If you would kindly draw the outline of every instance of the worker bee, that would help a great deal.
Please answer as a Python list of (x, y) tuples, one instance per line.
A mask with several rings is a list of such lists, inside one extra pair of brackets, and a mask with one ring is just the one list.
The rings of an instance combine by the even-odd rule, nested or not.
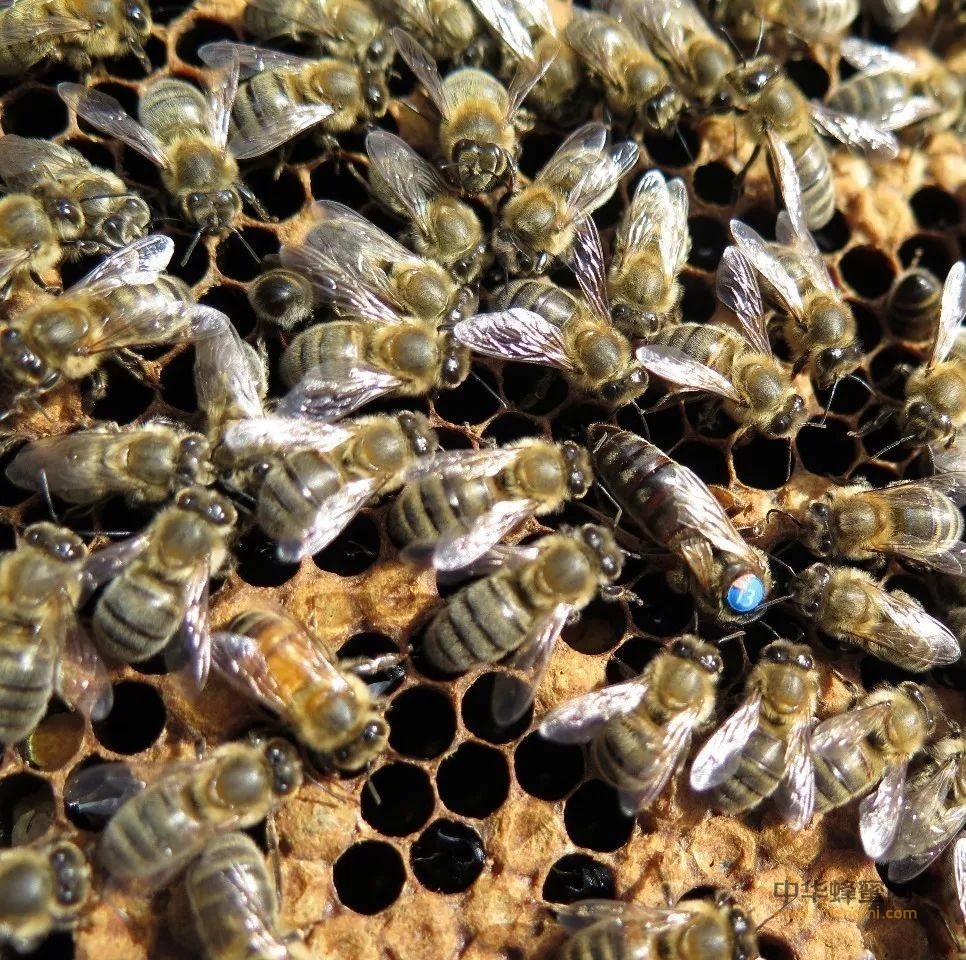
[(285, 614), (271, 610), (249, 610), (235, 617), (224, 631), (213, 634), (212, 656), (215, 667), (236, 688), (282, 718), (322, 767), (349, 774), (367, 766), (383, 752), (388, 741), (388, 726), (383, 716), (383, 705), (361, 678), (384, 669), (393, 656), (360, 661), (345, 667), (332, 663), (305, 629)]
[[(433, 60), (479, 65), (486, 59), (489, 46), (477, 15), (475, 3), (464, 0), (376, 0), (376, 5), (397, 28), (411, 35), (428, 53)], [(392, 33), (398, 48), (399, 42), (395, 29)]]
[(771, 128), (789, 150), (801, 190), (805, 226), (812, 231), (828, 224), (835, 211), (835, 194), (828, 154), (815, 128), (853, 148), (869, 154), (878, 159), (894, 159), (898, 154), (898, 143), (892, 133), (867, 120), (849, 115), (815, 102), (808, 102), (785, 74), (777, 60), (769, 56), (760, 56), (740, 66), (727, 75), (727, 91), (735, 111), (744, 116), (755, 149), (739, 177), (743, 179), (766, 141), (765, 133)]
[(523, 680), (521, 684), (500, 673), (494, 690), (493, 711), (496, 722), (508, 725), (524, 713), (532, 701), (547, 666), (555, 642), (565, 624), (618, 579), (623, 565), (623, 554), (609, 530), (592, 524), (543, 536), (534, 546), (504, 551), (498, 570), (456, 592), (426, 628), (421, 650), (429, 665), (449, 675), (463, 672), (478, 665), (499, 662), (517, 672)]
[(966, 88), (962, 78), (924, 48), (916, 48), (914, 57), (855, 37), (847, 37), (842, 40), (840, 48), (843, 58), (860, 71), (842, 83), (826, 98), (828, 107), (868, 120), (886, 130), (898, 130), (914, 126), (932, 133), (954, 128), (966, 112)]
[(898, 275), (886, 300), (886, 321), (891, 331), (904, 340), (922, 341), (934, 335), (938, 325), (944, 286), (929, 270), (919, 267), (913, 267)]
[(260, 274), (248, 287), (247, 294), (249, 302), (258, 320), (262, 323), (268, 323), (286, 331), (293, 329), (311, 318), (314, 308), (314, 293), (312, 285), (306, 277), (295, 271), (279, 267), (269, 269)]
[(691, 245), (688, 229), (688, 198), (685, 185), (679, 177), (667, 182), (658, 170), (647, 171), (638, 183), (629, 206), (624, 212), (616, 233), (614, 251), (607, 282), (615, 324), (631, 338), (643, 338), (680, 319), (679, 305), (683, 291), (677, 277), (688, 257)]
[(3, 624), (4, 643), (0, 650), (0, 743), (14, 745), (29, 735), (45, 714), (50, 697), (55, 689), (62, 699), (83, 715), (101, 720), (110, 711), (112, 696), (108, 675), (77, 620), (77, 609), (90, 591), (99, 581), (83, 541), (71, 531), (44, 521), (27, 527), (18, 548), (0, 556), (0, 620)]
[(134, 504), (163, 502), (184, 486), (209, 484), (215, 480), (210, 462), (208, 441), (200, 434), (187, 432), (162, 421), (127, 428), (106, 424), (73, 433), (34, 440), (20, 450), (6, 469), (7, 478), (20, 487), (37, 491), (46, 490), (68, 503), (89, 504), (114, 496), (123, 495)]
[(333, 58), (311, 59), (280, 51), (227, 41), (217, 41), (199, 47), (198, 55), (208, 66), (223, 70), (232, 70), (236, 63), (244, 82), (234, 99), (233, 114), (236, 130), (228, 143), (228, 150), (238, 159), (248, 159), (271, 151), (312, 127), (318, 126), (326, 134), (344, 133), (367, 121), (383, 117), (388, 105), (388, 93), (383, 72), (368, 72), (353, 61)]
[[(180, 217), (197, 227), (195, 243), (202, 233), (218, 233), (230, 230), (245, 200), (266, 220), (267, 215), (252, 192), (241, 180), (236, 159), (227, 149), (231, 109), (237, 92), (239, 72), (236, 64), (219, 77), (207, 96), (191, 84), (172, 77), (157, 79), (144, 89), (138, 108), (139, 122), (130, 117), (116, 99), (100, 91), (71, 83), (60, 83), (57, 89), (62, 99), (76, 114), (100, 131), (119, 140), (154, 163)], [(260, 143), (247, 157), (272, 149), (272, 144)]]
[(714, 647), (691, 634), (676, 639), (650, 662), (638, 678), (586, 694), (550, 712), (538, 727), (542, 736), (559, 743), (587, 743), (595, 772), (619, 792), (621, 807), (629, 817), (652, 804), (687, 758), (693, 733), (706, 725), (713, 715), (717, 690), (723, 669), (722, 657)]
[(447, 465), (408, 483), (394, 500), (388, 515), (388, 530), (393, 541), (411, 555), (427, 551), (436, 570), (450, 571), (470, 566), (528, 517), (558, 511), (568, 500), (583, 498), (594, 480), (587, 452), (572, 441), (556, 445), (541, 439), (527, 439), (503, 448), (449, 454)]
[(634, 351), (638, 361), (652, 374), (685, 391), (701, 391), (722, 399), (724, 412), (741, 426), (744, 434), (759, 433), (773, 439), (794, 437), (805, 422), (807, 414), (804, 398), (796, 391), (788, 369), (774, 356), (769, 339), (761, 293), (751, 265), (741, 252), (732, 247), (725, 250), (719, 266), (717, 284), (718, 298), (737, 316), (740, 332), (726, 325), (713, 323), (682, 323), (660, 329)]
[[(211, 838), (199, 857), (184, 872), (184, 893), (196, 943), (204, 960), (229, 960), (246, 955), (274, 960), (308, 960), (309, 956), (302, 943), (280, 933), (278, 893), (258, 847), (248, 835), (238, 830)], [(183, 917), (177, 917), (178, 926), (183, 924)]]
[(519, 110), (523, 100), (549, 65), (549, 61), (522, 61), (508, 88), (489, 72), (466, 67), (450, 73), (445, 79), (440, 76), (435, 62), (423, 46), (404, 30), (394, 29), (393, 36), (399, 53), (424, 89), (440, 116), (438, 139), (445, 170), (458, 188), (468, 195), (484, 194), (512, 182), (520, 152), (519, 134), (528, 128), (530, 119)]
[(33, 846), (0, 850), (0, 900), (4, 905), (0, 923), (0, 945), (7, 944), (19, 953), (32, 952), (52, 931), (72, 930), (92, 900), (91, 868), (83, 852), (72, 842), (64, 839)]
[(899, 557), (952, 576), (966, 577), (966, 545), (960, 540), (965, 524), (956, 504), (966, 499), (966, 471), (952, 471), (915, 481), (900, 481), (877, 490), (863, 484), (829, 488), (825, 495), (809, 504), (802, 518), (802, 543), (814, 554), (823, 558), (840, 558), (856, 562), (881, 560), (886, 557)]
[(700, 897), (685, 897), (672, 907), (653, 907), (643, 904), (609, 900), (580, 900), (568, 905), (555, 907), (560, 921), (573, 935), (554, 955), (554, 960), (634, 960), (646, 957), (665, 957), (669, 960), (750, 960), (760, 955), (755, 931), (746, 913), (737, 907), (728, 892), (717, 890), (711, 899)]
[(511, 272), (529, 274), (546, 272), (555, 260), (566, 258), (575, 240), (579, 227), (589, 219), (589, 215), (612, 197), (621, 178), (633, 168), (638, 158), (638, 145), (629, 141), (610, 146), (608, 129), (601, 123), (589, 123), (579, 128), (568, 137), (530, 183), (505, 203), (500, 214), (500, 224), (493, 234), (493, 249)]
[(450, 271), (460, 283), (473, 282), (487, 263), (488, 251), (479, 217), (470, 206), (454, 196), (439, 172), (401, 139), (383, 130), (372, 130), (366, 138), (366, 148), (369, 159), (369, 184), (372, 195), (389, 210), (409, 222), (409, 228), (406, 235), (414, 250), (421, 256), (435, 261)]
[(609, 113), (632, 129), (668, 135), (675, 128), (685, 103), (681, 94), (671, 83), (666, 69), (644, 42), (625, 24), (605, 13), (576, 8), (564, 31), (565, 42), (582, 58), (586, 72), (597, 80), (602, 88), (604, 102)]
[[(221, 312), (194, 304), (187, 286), (175, 278), (162, 275), (175, 247), (169, 238), (153, 234), (113, 253), (59, 298), (45, 298), (0, 327), (0, 377), (21, 389), (15, 399), (18, 406), (51, 390), (65, 380), (77, 380), (88, 376), (103, 377), (100, 368), (105, 358), (129, 349), (164, 345), (211, 334), (230, 323)], [(11, 408), (3, 416), (11, 416), (16, 410)]]
[(652, 541), (673, 554), (685, 565), (691, 591), (701, 607), (722, 622), (744, 621), (757, 616), (771, 588), (772, 580), (766, 555), (744, 541), (706, 485), (694, 472), (666, 456), (658, 447), (635, 434), (599, 423), (590, 427), (587, 433), (596, 475), (620, 506)]
[(765, 25), (773, 26), (808, 44), (838, 44), (859, 12), (860, 0), (813, 0), (800, 4), (790, 3), (783, 0), (703, 0), (702, 4), (713, 24), (727, 29), (730, 35), (744, 42), (755, 43)]
[(926, 363), (910, 375), (905, 385), (905, 402), (900, 413), (903, 435), (908, 434), (908, 439), (924, 444), (949, 444), (955, 439), (959, 430), (966, 422), (966, 356), (958, 339), (961, 324), (966, 314), (966, 262), (960, 261), (952, 266), (944, 284), (938, 321)]
[(135, 193), (115, 174), (90, 164), (78, 151), (47, 141), (8, 134), (0, 138), (0, 177), (8, 191), (30, 194), (40, 201), (66, 255), (106, 253), (125, 246), (146, 234), (152, 214), (145, 201)]
[(819, 677), (810, 647), (778, 639), (764, 648), (756, 665), (748, 679), (743, 703), (703, 746), (692, 764), (690, 782), (693, 789), (707, 794), (712, 807), (733, 814), (753, 809), (768, 797), (774, 797), (781, 815), (793, 829), (802, 830), (811, 819), (815, 800), (815, 776), (809, 749), (809, 733), (813, 725), (819, 690)]
[(784, 143), (771, 129), (767, 134), (786, 210), (779, 213), (776, 225), (777, 244), (767, 244), (753, 228), (737, 220), (731, 220), (731, 231), (738, 249), (757, 272), (760, 286), (770, 304), (783, 315), (782, 326), (783, 335), (795, 358), (795, 373), (806, 367), (820, 389), (832, 387), (837, 380), (852, 373), (861, 361), (863, 354), (852, 312), (837, 291), (822, 257), (806, 225), (801, 191), (792, 157)]
[(153, 68), (142, 46), (152, 31), (150, 6), (141, 0), (61, 0), (53, 4), (35, 0), (17, 0), (6, 4), (0, 10), (0, 75), (13, 76), (23, 74), (42, 60), (66, 61), (71, 67), (81, 72), (88, 72), (94, 59), (111, 58), (134, 54), (148, 73)]
[(59, 264), (65, 251), (59, 242), (55, 226), (40, 200), (26, 194), (16, 193), (0, 198), (0, 299), (8, 299), (15, 285), (32, 280), (44, 286), (42, 275)]
[(899, 824), (899, 814), (905, 801), (909, 763), (923, 748), (933, 732), (939, 712), (938, 702), (932, 690), (910, 682), (904, 682), (895, 687), (882, 687), (867, 695), (855, 708), (821, 722), (812, 730), (811, 745), (815, 771), (816, 811), (823, 812), (834, 809), (860, 797), (865, 797), (860, 805), (860, 834), (866, 855), (880, 860), (893, 844)]
[(225, 567), (230, 557), (228, 546), (238, 516), (234, 507), (223, 495), (197, 486), (182, 491), (172, 504), (160, 512), (144, 532), (112, 546), (117, 573), (99, 597), (93, 615), (94, 637), (101, 652), (124, 663), (141, 662), (162, 651), (178, 635), (190, 660), (195, 681), (201, 685), (207, 675), (210, 655), (210, 634), (208, 624), (208, 581)]
[(630, 403), (647, 389), (648, 377), (643, 366), (636, 361), (630, 340), (614, 326), (608, 301), (602, 249), (595, 225), (588, 218), (577, 232), (571, 257), (583, 296), (578, 297), (540, 277), (512, 282), (494, 292), (493, 301), (498, 310), (492, 313), (482, 313), (458, 322), (453, 330), (456, 339), (478, 353), (506, 360), (541, 364), (561, 371), (576, 390), (614, 407)]
[(886, 591), (869, 573), (850, 567), (829, 567), (823, 564), (814, 564), (797, 575), (791, 586), (791, 601), (825, 633), (911, 672), (924, 672), (934, 667), (951, 664), (960, 658), (959, 644), (952, 632), (925, 611), (915, 599), (902, 591)]
[(168, 764), (150, 782), (135, 775), (124, 763), (104, 763), (74, 773), (65, 788), (65, 803), (78, 814), (92, 813), (100, 817), (113, 812), (98, 842), (96, 859), (113, 881), (155, 890), (169, 882), (202, 853), (212, 838), (229, 831), (251, 827), (272, 813), (281, 801), (296, 793), (302, 782), (302, 767), (295, 748), (284, 739), (253, 739), (249, 741), (225, 743), (201, 760)]

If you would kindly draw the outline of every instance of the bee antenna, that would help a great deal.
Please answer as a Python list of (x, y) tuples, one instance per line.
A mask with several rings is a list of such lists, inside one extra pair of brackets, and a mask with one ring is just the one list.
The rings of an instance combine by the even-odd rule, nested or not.
[(674, 129), (676, 137), (681, 144), (690, 163), (694, 163), (694, 159), (689, 146), (680, 128), (680, 125), (676, 123)]
[(777, 640), (783, 639), (779, 633), (770, 625), (763, 621), (759, 621), (757, 624), (766, 630)]
[(38, 473), (38, 477), (49, 515), (53, 521), (59, 525), (63, 524), (62, 520), (55, 509), (47, 477), (47, 472), (45, 468), (41, 468)]
[(631, 401), (630, 405), (633, 406), (636, 411), (641, 422), (644, 436), (651, 443), (651, 438), (648, 424), (646, 419), (645, 412), (638, 404), (636, 401)]
[(190, 243), (184, 256), (180, 262), (180, 266), (184, 267), (186, 265), (199, 241), (202, 234), (200, 226), (195, 233)]
[(260, 258), (240, 231), (236, 228), (232, 228), (231, 232), (236, 236), (241, 244), (249, 253), (257, 264), (261, 265), (261, 260)]
[(753, 60), (759, 56), (763, 43), (765, 28), (765, 19), (761, 16), (758, 36), (752, 58)]
[(734, 40), (730, 34), (724, 26), (719, 26), (718, 31), (724, 38), (729, 45), (735, 52), (742, 63), (746, 63), (744, 53)]
[(506, 409), (507, 405), (506, 401), (475, 371), (471, 371), (471, 377), (475, 380), (499, 403), (502, 408)]
[(760, 930), (783, 912), (798, 896), (797, 892), (796, 895), (784, 903), (783, 903), (781, 907), (756, 926), (756, 931)]
[(727, 642), (730, 642), (736, 639), (744, 638), (747, 633), (743, 630), (739, 630), (718, 639), (717, 644), (718, 646)]
[(770, 559), (777, 563), (794, 578), (798, 575), (793, 567), (777, 555), (771, 555)]
[(879, 459), (881, 456), (895, 448), (896, 448), (916, 438), (910, 434), (897, 440), (881, 449), (879, 451), (872, 455), (872, 459)]

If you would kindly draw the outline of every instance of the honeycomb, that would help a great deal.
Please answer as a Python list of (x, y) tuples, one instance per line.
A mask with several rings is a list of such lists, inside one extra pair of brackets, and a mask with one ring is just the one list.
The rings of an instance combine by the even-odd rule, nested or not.
[[(890, 889), (860, 849), (855, 803), (791, 834), (769, 807), (741, 819), (710, 814), (679, 780), (636, 821), (621, 814), (614, 791), (587, 775), (580, 749), (548, 743), (535, 734), (534, 716), (646, 663), (665, 639), (688, 629), (695, 611), (688, 596), (667, 591), (660, 566), (632, 556), (622, 578), (641, 603), (595, 601), (558, 644), (534, 709), (511, 728), (496, 727), (489, 712), (492, 674), (480, 669), (452, 682), (411, 669), (389, 691), (390, 750), (363, 777), (308, 782), (257, 835), (279, 869), (284, 925), (304, 935), (312, 956), (363, 960), (547, 958), (564, 936), (552, 918), (552, 905), (587, 897), (615, 897), (655, 903), (714, 886), (731, 889), (756, 922), (765, 960), (858, 960), (867, 949), (879, 960), (958, 955), (938, 908), (948, 898), (946, 861), (904, 888)], [(884, 300), (897, 274), (916, 261), (941, 277), (966, 251), (966, 147), (952, 131), (904, 148), (898, 160), (875, 168), (841, 150), (833, 154), (838, 212), (817, 238), (857, 317), (867, 353), (861, 375), (872, 386), (895, 394), (890, 374), (901, 362), (921, 360), (924, 346), (897, 339), (884, 324)], [(215, 677), (200, 702), (152, 662), (115, 670), (115, 709), (91, 727), (56, 701), (24, 750), (7, 752), (0, 767), (0, 841), (7, 846), (57, 829), (92, 842), (91, 823), (70, 821), (60, 798), (69, 773), (95, 760), (120, 760), (148, 772), (267, 723)], [(891, 424), (860, 437), (851, 434), (880, 409), (871, 392), (848, 380), (839, 385), (830, 415), (803, 375), (796, 383), (818, 428), (804, 428), (793, 445), (760, 439), (737, 445), (733, 425), (709, 422), (699, 406), (673, 406), (645, 415), (651, 439), (703, 477), (754, 542), (798, 567), (808, 559), (778, 545), (790, 535), (776, 511), (791, 509), (835, 480), (862, 477), (880, 485), (923, 469), (915, 456), (898, 447), (881, 453), (898, 436)], [(297, 565), (281, 565), (257, 530), (239, 538), (234, 567), (212, 596), (212, 620), (217, 629), (248, 607), (277, 602), (306, 624), (331, 652), (352, 657), (406, 649), (441, 601), (434, 578), (402, 564), (384, 531), (385, 506), (364, 510), (332, 546)], [(322, 155), (309, 137), (294, 146), (276, 179), (273, 160), (248, 167), (244, 177), (278, 224), (241, 216), (238, 236), (206, 237), (180, 266), (191, 237), (175, 223), (158, 223), (177, 242), (173, 271), (190, 283), (199, 301), (226, 311), (244, 337), (257, 334), (245, 289), (261, 268), (245, 247), (266, 258), (303, 231), (312, 199), (328, 197), (363, 210), (388, 228), (352, 169), (364, 170), (363, 137), (349, 135), (338, 157)], [(772, 189), (764, 163), (755, 166), (736, 205), (731, 198), (735, 175), (751, 152), (729, 118), (711, 118), (682, 131), (684, 140), (645, 138), (642, 165), (596, 218), (607, 238), (639, 170), (656, 166), (688, 183), (693, 250), (683, 275), (686, 319), (707, 321), (715, 310), (712, 279), (735, 215), (767, 234), (774, 220)], [(535, 386), (533, 367), (474, 361), (477, 374), (455, 391), (405, 404), (426, 413), (449, 449), (535, 436), (582, 440), (585, 427), (608, 417), (607, 410), (569, 393), (558, 377)], [(17, 424), (22, 437), (46, 436), (104, 419), (128, 424), (159, 416), (200, 425), (191, 383), (192, 349), (182, 346), (151, 358), (157, 390), (112, 367), (106, 397), (85, 412), (79, 389), (67, 387)], [(151, 902), (112, 888), (99, 899), (75, 933), (51, 935), (36, 954), (49, 960), (165, 960), (183, 953), (164, 924), (166, 892)], [(78, 79), (65, 65), (2, 86), (0, 113), (4, 132), (52, 138), (123, 174), (154, 202), (161, 191), (156, 172), (142, 157), (79, 128), (53, 90), (57, 81)], [(809, 639), (822, 658), (821, 716), (843, 710), (861, 689), (902, 678), (894, 668), (830, 644), (778, 605), (739, 639), (723, 643), (730, 700), (771, 632)], [(155, 70), (202, 81), (197, 47), (213, 39), (244, 39), (241, 0), (153, 3), (155, 25), (146, 50)], [(850, 882), (870, 892), (862, 916), (831, 912), (804, 896), (778, 917), (777, 884)], [(133, 57), (96, 67), (91, 82), (133, 109), (144, 73)], [(48, 517), (45, 502), (1, 482), (4, 549), (26, 523)], [(793, 52), (787, 69), (809, 96), (822, 96), (838, 64), (825, 52)], [(430, 152), (426, 123), (403, 102), (412, 81), (397, 78), (386, 126)], [(79, 530), (138, 530), (148, 514), (116, 503), (71, 519)], [(951, 722), (966, 723), (961, 666), (930, 676)], [(540, 128), (525, 138), (521, 169), (532, 176), (560, 141), (560, 132)], [(884, 577), (937, 609), (930, 586), (894, 565)], [(548, 522), (585, 522), (593, 510), (612, 515), (606, 499), (593, 495)], [(902, 35), (913, 43), (930, 39), (929, 6)], [(636, 432), (643, 428), (638, 410), (627, 407), (611, 420)], [(945, 45), (951, 63), (966, 71), (966, 43)], [(64, 264), (64, 285), (82, 275), (90, 264)], [(273, 378), (283, 341), (268, 335)], [(891, 908), (915, 911), (903, 919), (885, 918)], [(523, 537), (548, 528), (530, 520)]]

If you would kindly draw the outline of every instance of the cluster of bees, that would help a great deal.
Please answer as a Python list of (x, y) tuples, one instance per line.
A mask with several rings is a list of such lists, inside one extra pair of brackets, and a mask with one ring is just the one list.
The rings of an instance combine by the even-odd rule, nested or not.
[[(288, 240), (247, 291), (259, 323), (255, 346), (171, 272), (174, 241), (150, 230), (159, 206), (70, 147), (10, 134), (0, 137), (0, 281), (5, 303), (0, 339), (10, 482), (44, 497), (52, 519), (27, 526), (0, 562), (0, 739), (12, 756), (43, 720), (54, 693), (90, 722), (110, 715), (112, 667), (163, 656), (199, 699), (213, 671), (277, 720), (287, 738), (258, 734), (142, 779), (121, 763), (90, 766), (71, 778), (63, 800), (77, 813), (107, 821), (96, 842), (50, 839), (0, 851), (0, 941), (29, 952), (51, 932), (81, 923), (98, 884), (133, 884), (148, 893), (177, 884), (185, 903), (179, 936), (208, 959), (308, 957), (306, 946), (280, 928), (278, 894), (260, 850), (245, 833), (298, 791), (305, 776), (355, 775), (379, 761), (390, 738), (378, 676), (409, 661), (447, 676), (498, 663), (491, 707), (496, 724), (512, 725), (532, 707), (561, 631), (597, 598), (638, 600), (619, 582), (630, 547), (656, 555), (672, 589), (693, 597), (698, 618), (632, 678), (582, 696), (539, 717), (539, 732), (552, 742), (585, 744), (592, 767), (632, 817), (654, 803), (687, 764), (695, 736), (709, 731), (684, 780), (712, 809), (739, 816), (771, 799), (791, 831), (858, 799), (861, 847), (897, 884), (915, 878), (947, 851), (964, 915), (966, 899), (966, 745), (927, 684), (906, 680), (859, 695), (851, 709), (818, 720), (822, 666), (811, 646), (778, 636), (759, 653), (735, 710), (722, 721), (724, 658), (706, 630), (742, 628), (783, 603), (831, 637), (914, 675), (959, 662), (966, 631), (962, 600), (944, 622), (879, 576), (892, 560), (964, 583), (966, 372), (960, 326), (966, 314), (966, 265), (956, 262), (942, 283), (924, 270), (910, 271), (889, 297), (890, 324), (928, 348), (897, 401), (882, 397), (906, 447), (926, 451), (931, 473), (885, 486), (833, 484), (783, 513), (784, 529), (817, 560), (798, 570), (753, 543), (702, 479), (644, 435), (604, 422), (651, 396), (664, 405), (696, 400), (735, 426), (735, 437), (793, 441), (810, 417), (805, 380), (828, 396), (859, 371), (865, 355), (853, 313), (814, 239), (837, 207), (828, 137), (870, 158), (872, 172), (904, 147), (966, 123), (966, 82), (924, 48), (901, 52), (846, 34), (859, 15), (895, 31), (919, 16), (949, 48), (963, 41), (964, 11), (885, 0), (860, 13), (858, 0), (615, 1), (556, 18), (542, 0), (248, 0), (241, 26), (260, 46), (224, 40), (201, 46), (207, 89), (175, 76), (149, 77), (134, 117), (86, 75), (95, 61), (132, 54), (149, 70), (150, 9), (135, 0), (9, 0), (0, 11), (0, 73), (14, 77), (61, 62), (82, 75), (56, 89), (75, 118), (154, 163), (166, 195), (156, 201), (193, 239), (235, 231), (244, 206), (270, 220), (239, 165), (313, 137), (324, 156), (343, 160), (340, 136), (364, 132), (367, 191), (399, 227), (398, 239), (339, 201), (318, 200), (309, 227)], [(282, 608), (250, 608), (216, 631), (209, 622), (209, 585), (231, 568), (235, 538), (255, 525), (275, 544), (279, 562), (298, 563), (332, 544), (362, 509), (390, 496), (386, 528), (403, 561), (458, 582), (405, 651), (375, 659), (338, 662)], [(728, 116), (755, 146), (735, 186), (765, 152), (780, 202), (773, 241), (737, 218), (717, 268), (716, 293), (725, 319), (696, 323), (683, 310), (680, 274), (691, 252), (688, 187), (654, 168), (639, 141)], [(458, 387), (490, 360), (535, 365), (542, 384), (558, 375), (600, 413), (584, 434), (558, 443), (537, 437), (475, 450), (443, 450), (431, 419), (405, 402)], [(760, 951), (749, 915), (725, 894), (662, 906), (596, 899), (559, 907), (563, 960), (621, 957), (752, 958)], [(143, 350), (192, 345), (198, 417), (35, 435), (48, 403), (71, 384), (83, 384), (87, 403), (105, 396), (107, 361), (151, 381)], [(94, 548), (58, 518), (57, 502), (82, 511), (115, 496), (157, 511), (144, 530)], [(822, 102), (807, 99), (784, 71), (781, 54), (792, 43), (838, 50), (855, 71)], [(380, 126), (402, 72), (418, 90), (406, 102), (434, 132), (430, 155)], [(508, 545), (531, 519), (574, 508), (594, 489), (613, 514)], [(526, 137), (536, 124), (561, 136), (556, 150), (531, 179), (517, 168)], [(635, 173), (634, 188), (607, 243), (592, 218)], [(64, 290), (46, 284), (61, 261), (95, 258), (86, 276)], [(265, 337), (284, 342), (278, 373), (287, 393), (270, 398)]]

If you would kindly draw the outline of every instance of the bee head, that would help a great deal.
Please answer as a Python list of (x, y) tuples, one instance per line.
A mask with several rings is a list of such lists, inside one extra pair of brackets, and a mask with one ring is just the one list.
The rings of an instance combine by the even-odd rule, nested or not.
[(150, 209), (140, 197), (131, 196), (127, 198), (113, 215), (104, 219), (99, 226), (99, 237), (112, 248), (118, 249), (125, 246), (144, 235), (151, 218)]
[(679, 117), (685, 106), (685, 102), (680, 92), (673, 86), (667, 85), (662, 89), (642, 104), (639, 111), (642, 123), (646, 129), (666, 136), (674, 129)]
[(608, 380), (600, 389), (600, 395), (603, 402), (612, 407), (621, 407), (630, 403), (646, 391), (649, 380), (646, 371), (642, 368), (634, 365), (624, 376)]
[(561, 445), (561, 454), (567, 470), (567, 480), (568, 496), (573, 499), (578, 499), (584, 497), (593, 483), (593, 471), (588, 452), (583, 447), (571, 441), (567, 441)]
[(788, 398), (779, 413), (775, 415), (767, 425), (763, 431), (770, 439), (782, 439), (794, 436), (798, 431), (806, 419), (806, 410), (805, 401), (799, 394), (795, 393)]
[(935, 443), (945, 440), (954, 434), (954, 427), (950, 415), (939, 411), (931, 402), (921, 399), (908, 401), (903, 409), (904, 431), (910, 433), (914, 439), (923, 444)]
[(6, 327), (0, 331), (0, 372), (7, 378), (16, 383), (31, 385), (41, 384), (47, 378), (54, 377), (51, 387), (58, 377), (53, 371), (48, 371), (41, 358), (27, 346), (21, 333), (14, 328)]
[(624, 557), (623, 551), (619, 547), (610, 531), (603, 527), (591, 524), (586, 524), (579, 529), (579, 534), (582, 541), (595, 557), (601, 572), (608, 581), (614, 581), (620, 574), (623, 567)]
[(813, 616), (818, 614), (825, 601), (825, 595), (831, 580), (831, 571), (825, 564), (814, 564), (796, 576), (790, 587), (790, 596), (792, 601), (807, 615)]
[(467, 194), (476, 195), (490, 192), (501, 185), (509, 183), (512, 176), (513, 165), (512, 160), (505, 150), (497, 144), (465, 138), (454, 143), (452, 154), (458, 182)]
[(223, 189), (211, 191), (197, 190), (181, 193), (179, 199), (180, 212), (184, 219), (197, 225), (202, 232), (213, 234), (221, 233), (229, 229), (242, 209), (241, 197), (236, 187), (232, 186)]
[(384, 116), (388, 105), (389, 95), (384, 75), (381, 71), (366, 71), (363, 89), (364, 100), (370, 114), (374, 119)]
[(208, 472), (210, 466), (209, 461), (210, 447), (207, 439), (199, 434), (190, 434), (181, 440), (179, 444), (176, 465), (176, 474), (180, 483), (189, 484), (197, 481), (199, 477)]
[(829, 504), (825, 499), (812, 501), (809, 505), (804, 518), (802, 533), (803, 543), (809, 551), (820, 557), (828, 557), (833, 554), (835, 545), (832, 534), (831, 521), (831, 512)]
[(703, 670), (714, 677), (718, 675), (724, 670), (724, 662), (719, 652), (709, 644), (692, 635), (686, 635), (675, 640), (671, 647), (671, 652), (675, 657), (695, 663)]
[(832, 347), (822, 351), (817, 357), (816, 366), (816, 382), (820, 389), (828, 389), (839, 379), (852, 373), (860, 363), (863, 355), (863, 347), (857, 340), (847, 345)]
[(370, 714), (356, 736), (324, 758), (325, 765), (343, 773), (354, 773), (364, 768), (383, 752), (388, 744), (389, 728), (385, 720), (377, 714)]
[(233, 527), (237, 520), (237, 512), (235, 508), (226, 498), (215, 492), (199, 487), (193, 487), (181, 492), (176, 500), (177, 508), (198, 514), (208, 522), (220, 527)]
[(454, 388), (464, 382), (470, 371), (471, 360), (469, 349), (455, 338), (450, 330), (440, 334), (439, 343), (440, 367), (439, 380), (440, 386), (447, 388)]
[(28, 545), (43, 552), (56, 561), (70, 563), (82, 560), (87, 554), (87, 549), (81, 538), (68, 530), (48, 522), (40, 522), (27, 527), (24, 533), (24, 542)]
[(58, 843), (52, 847), (49, 853), (49, 861), (55, 881), (55, 897), (58, 905), (69, 910), (79, 908), (86, 899), (90, 890), (90, 866), (81, 851), (71, 843)]
[(263, 751), (263, 756), (271, 771), (272, 779), (272, 791), (276, 797), (285, 797), (294, 794), (301, 785), (303, 776), (302, 764), (294, 747), (287, 741), (280, 738), (273, 738), (261, 744)]
[(745, 101), (752, 100), (760, 94), (781, 72), (781, 68), (778, 62), (772, 57), (766, 55), (756, 58), (741, 65), (728, 74), (727, 79), (732, 89), (739, 99)]
[(430, 427), (429, 422), (422, 414), (407, 411), (399, 414), (399, 423), (413, 453), (417, 456), (425, 456), (439, 448), (438, 438), (434, 430)]

